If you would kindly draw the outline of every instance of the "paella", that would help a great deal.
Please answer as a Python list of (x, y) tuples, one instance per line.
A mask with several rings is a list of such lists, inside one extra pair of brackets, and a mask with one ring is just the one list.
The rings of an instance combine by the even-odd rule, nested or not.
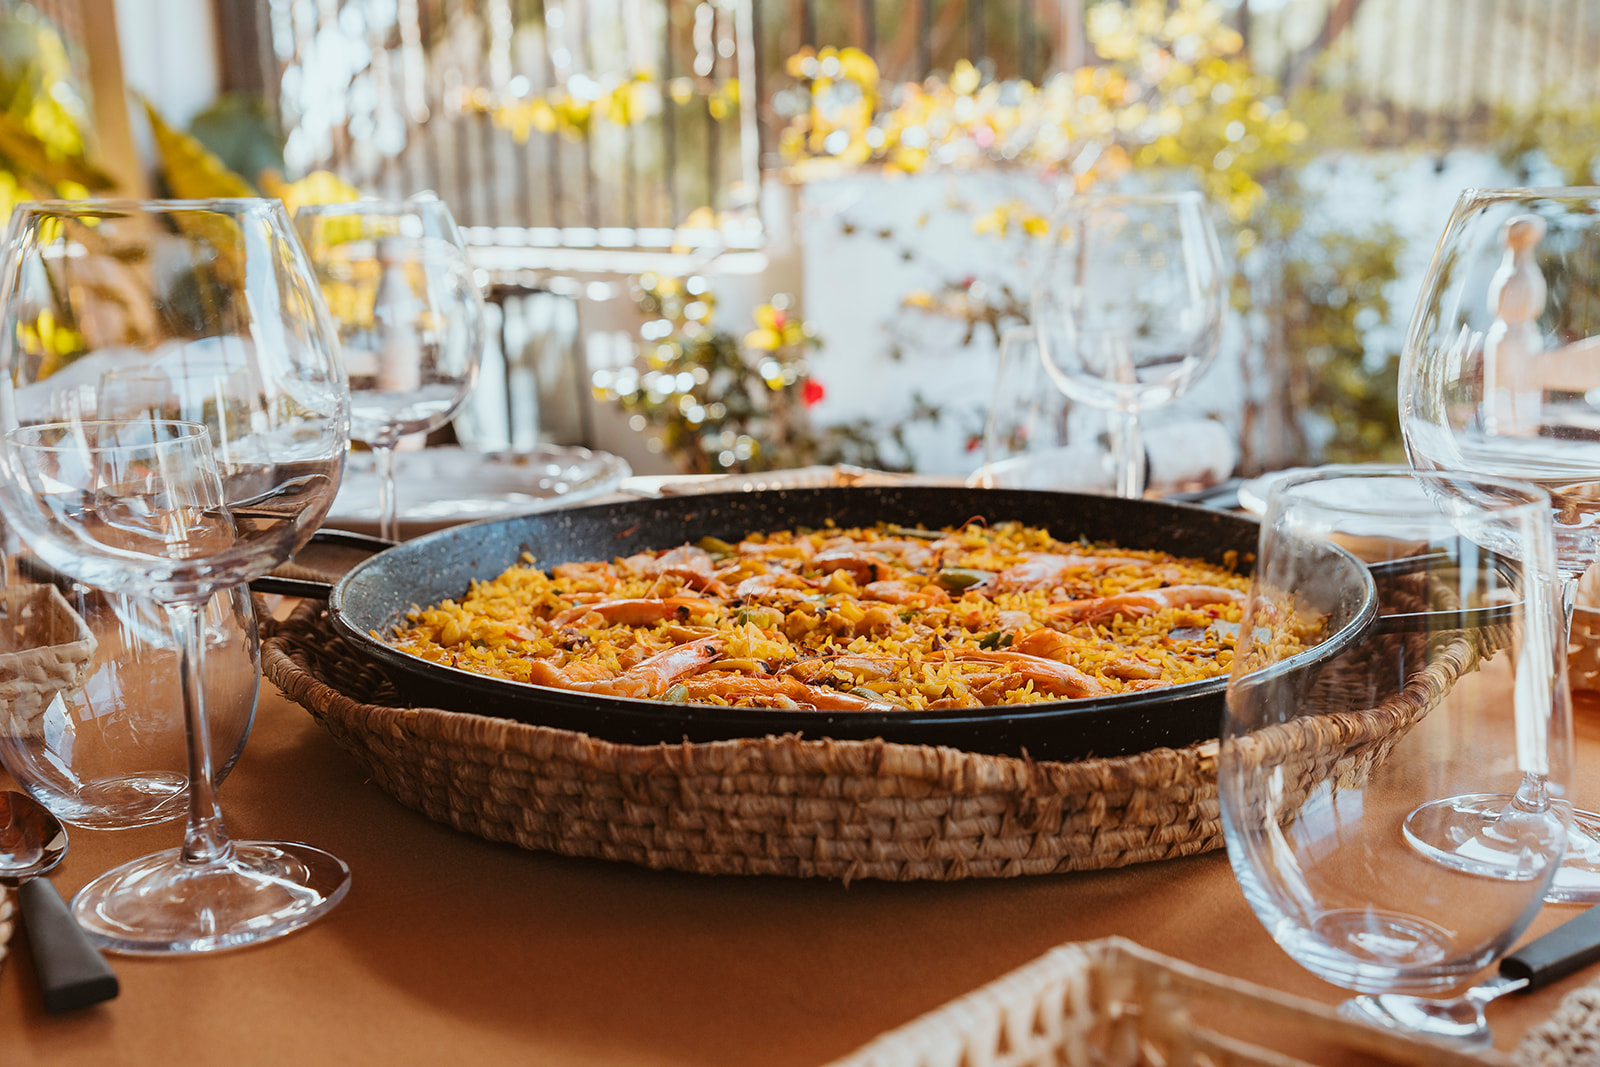
[(710, 705), (874, 711), (1013, 705), (1111, 696), (1218, 677), (1229, 669), (1248, 584), (1232, 552), (1216, 563), (1100, 542), (1057, 540), (1044, 528), (1014, 522), (939, 529), (897, 526), (803, 528), (750, 534), (735, 543), (715, 538), (614, 559), (566, 562), (546, 568), (529, 555), (494, 578), (474, 581), (461, 597), (413, 609), (386, 639), (391, 647), (427, 661), (510, 681), (602, 695)]

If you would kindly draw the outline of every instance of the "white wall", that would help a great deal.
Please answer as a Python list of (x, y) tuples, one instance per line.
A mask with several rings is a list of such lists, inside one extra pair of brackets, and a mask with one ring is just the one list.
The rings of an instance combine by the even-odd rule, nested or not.
[(182, 128), (219, 93), (221, 84), (216, 24), (210, 0), (114, 0), (124, 79), (127, 87), (135, 142), (146, 161), (153, 157), (153, 145), (139, 96), (148, 98), (171, 126)]

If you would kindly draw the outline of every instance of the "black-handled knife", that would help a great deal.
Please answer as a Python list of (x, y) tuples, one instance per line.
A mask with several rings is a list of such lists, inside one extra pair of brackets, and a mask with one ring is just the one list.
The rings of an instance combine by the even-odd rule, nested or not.
[(1520, 991), (1531, 991), (1571, 974), (1600, 959), (1600, 905), (1596, 905), (1505, 957), (1499, 965), (1499, 972), (1508, 978), (1526, 980), (1527, 984)]
[(51, 1013), (74, 1010), (116, 997), (119, 991), (118, 979), (95, 946), (87, 940), (62, 898), (48, 879), (35, 878), (22, 884), (17, 890), (25, 929), (44, 1006)]

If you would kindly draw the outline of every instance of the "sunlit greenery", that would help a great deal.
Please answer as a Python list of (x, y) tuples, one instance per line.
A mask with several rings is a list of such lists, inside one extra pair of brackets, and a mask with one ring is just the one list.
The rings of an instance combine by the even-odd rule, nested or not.
[[(1103, 0), (1087, 10), (1088, 36), (1099, 62), (1035, 84), (988, 81), (970, 63), (958, 63), (949, 76), (917, 84), (883, 85), (871, 59), (853, 48), (800, 53), (788, 68), (808, 88), (808, 105), (793, 116), (780, 141), (792, 175), (807, 180), (871, 166), (897, 174), (954, 168), (1023, 169), (1081, 190), (1123, 183), (1200, 188), (1220, 210), (1238, 273), (1233, 302), (1243, 320), (1265, 324), (1253, 332), (1259, 351), (1247, 353), (1243, 408), (1245, 463), (1392, 457), (1398, 449), (1393, 353), (1369, 350), (1374, 330), (1390, 318), (1385, 285), (1394, 278), (1399, 239), (1381, 225), (1363, 233), (1325, 235), (1310, 217), (1317, 194), (1305, 190), (1299, 174), (1320, 156), (1355, 143), (1354, 131), (1333, 96), (1309, 91), (1287, 101), (1273, 81), (1253, 71), (1221, 5), (1205, 0)], [(965, 322), (968, 341), (979, 325), (995, 332), (1026, 317), (1026, 308), (1007, 287), (963, 278), (938, 291), (913, 291), (901, 302), (904, 313), (935, 314)], [(968, 206), (978, 236), (1045, 238), (1050, 225), (1040, 207), (1016, 200)], [(1289, 427), (1272, 456), (1252, 456), (1254, 431), (1268, 417)]]

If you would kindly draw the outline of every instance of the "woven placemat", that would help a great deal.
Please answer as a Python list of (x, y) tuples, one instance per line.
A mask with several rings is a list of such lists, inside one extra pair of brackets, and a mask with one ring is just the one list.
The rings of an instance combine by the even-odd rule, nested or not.
[(13, 891), (0, 886), (0, 968), (3, 968), (8, 951), (10, 941), (15, 932), (16, 908)]
[[(769, 874), (840, 879), (949, 880), (1103, 869), (1206, 852), (1223, 844), (1215, 778), (1216, 742), (1114, 758), (1058, 763), (969, 753), (942, 747), (775, 736), (718, 742), (647, 746), (612, 743), (574, 732), (425, 707), (408, 707), (383, 668), (339, 639), (320, 604), (306, 603), (274, 627), (262, 647), (263, 672), (363, 763), (383, 790), (431, 818), (478, 836), (534, 849), (710, 874)], [(1449, 679), (1433, 678), (1375, 709), (1295, 720), (1270, 734), (1262, 756), (1290, 763), (1284, 780), (1309, 791), (1327, 774), (1362, 774), (1409, 725), (1425, 714), (1464, 664), (1448, 661)]]
[(1550, 1018), (1527, 1032), (1519, 1043), (1511, 1058), (1521, 1067), (1600, 1067), (1600, 979), (1567, 994)]

